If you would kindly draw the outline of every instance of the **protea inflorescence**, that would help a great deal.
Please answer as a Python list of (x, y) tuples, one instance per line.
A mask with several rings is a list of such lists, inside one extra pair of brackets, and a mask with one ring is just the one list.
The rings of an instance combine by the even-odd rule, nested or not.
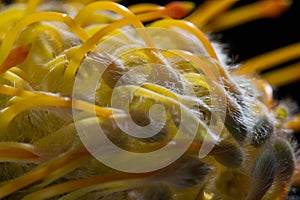
[(259, 18), (278, 15), (291, 5), (288, 0), (262, 0), (246, 6), (229, 9), (237, 2), (233, 0), (206, 1), (197, 8), (190, 2), (172, 2), (164, 6), (148, 3), (140, 3), (125, 7), (113, 1), (80, 1), (72, 0), (58, 1), (21, 0), (2, 6), (0, 16), (0, 98), (1, 102), (0, 123), (0, 198), (9, 199), (197, 199), (227, 199), (233, 200), (284, 199), (291, 185), (299, 185), (299, 175), (297, 169), (297, 147), (292, 134), (300, 129), (300, 115), (292, 115), (288, 105), (273, 98), (272, 85), (278, 86), (300, 78), (299, 63), (260, 76), (258, 72), (299, 57), (300, 47), (298, 43), (243, 62), (237, 66), (229, 66), (219, 44), (213, 42), (210, 36), (215, 32)]

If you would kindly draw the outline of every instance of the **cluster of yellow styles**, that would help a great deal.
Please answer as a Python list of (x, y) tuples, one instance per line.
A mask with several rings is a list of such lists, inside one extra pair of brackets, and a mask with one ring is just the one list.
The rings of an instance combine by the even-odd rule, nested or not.
[[(17, 0), (10, 5), (1, 5), (0, 18), (0, 198), (11, 199), (126, 199), (135, 200), (166, 199), (184, 199), (207, 200), (212, 199), (233, 200), (284, 199), (291, 185), (300, 185), (297, 167), (297, 152), (292, 136), (293, 131), (300, 131), (300, 115), (290, 116), (288, 107), (272, 98), (272, 86), (279, 86), (300, 79), (299, 64), (258, 76), (258, 72), (296, 58), (300, 52), (300, 44), (291, 45), (243, 62), (239, 67), (228, 67), (223, 60), (217, 45), (211, 42), (207, 35), (253, 20), (266, 17), (276, 17), (289, 7), (290, 2), (286, 0), (262, 0), (246, 6), (230, 9), (237, 1), (233, 0), (206, 1), (196, 9), (192, 2), (173, 2), (164, 6), (147, 3), (138, 3), (127, 8), (118, 3), (110, 1), (75, 0), (47, 1), (31, 0), (25, 1)], [(78, 135), (72, 110), (81, 111), (75, 120), (84, 127), (100, 124), (106, 136), (115, 144), (125, 150), (139, 153), (157, 150), (170, 143), (178, 131), (180, 123), (180, 106), (189, 110), (188, 115), (201, 123), (190, 146), (179, 159), (162, 169), (141, 173), (130, 173), (116, 170), (103, 164), (89, 152)], [(124, 121), (131, 119), (139, 126), (145, 126), (151, 122), (149, 111), (155, 103), (165, 107), (166, 120), (157, 134), (149, 138), (140, 138), (129, 135), (117, 126), (113, 118), (120, 118)], [(92, 101), (89, 96), (78, 94), (74, 96), (73, 86), (76, 81), (89, 80), (105, 65), (105, 69), (101, 76)], [(211, 102), (219, 100), (211, 93), (216, 86), (224, 101), (224, 117), (219, 135), (210, 129), (216, 106)], [(112, 106), (111, 100), (115, 88), (132, 91), (128, 112)], [(200, 158), (198, 152), (203, 142), (216, 142), (206, 157)], [(174, 148), (180, 148), (184, 137), (174, 143)], [(189, 87), (193, 89), (193, 96), (189, 96), (184, 90)], [(210, 141), (204, 136), (208, 133), (218, 139)], [(130, 36), (136, 30), (139, 37)], [(132, 72), (138, 65), (140, 70)], [(126, 163), (125, 157), (119, 165)], [(185, 129), (189, 135), (188, 124)]]

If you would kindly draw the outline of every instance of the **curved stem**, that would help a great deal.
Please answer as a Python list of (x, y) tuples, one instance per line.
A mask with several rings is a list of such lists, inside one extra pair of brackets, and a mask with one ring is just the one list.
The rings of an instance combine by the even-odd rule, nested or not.
[(234, 75), (238, 75), (251, 74), (255, 72), (258, 72), (269, 69), (276, 66), (300, 57), (300, 43), (295, 43), (275, 50), (258, 56), (252, 58), (243, 62), (242, 61), (241, 68), (240, 68), (233, 72)]
[(2, 67), (2, 63), (4, 62), (8, 55), (16, 39), (19, 32), (23, 30), (23, 28), (33, 23), (38, 22), (44, 20), (51, 20), (63, 22), (84, 42), (88, 39), (88, 35), (87, 34), (72, 18), (67, 15), (62, 13), (50, 12), (37, 12), (39, 13), (34, 13), (25, 17), (16, 24), (7, 34), (5, 39), (3, 40), (0, 51), (1, 52), (0, 57), (0, 61), (1, 65), (0, 72), (4, 72), (5, 71)]
[(300, 80), (300, 62), (299, 62), (286, 67), (285, 67), (265, 73), (262, 74), (262, 78), (272, 85), (273, 86), (278, 87), (286, 85), (294, 82)]
[(173, 26), (177, 26), (186, 30), (193, 34), (202, 42), (204, 47), (208, 53), (212, 58), (218, 59), (217, 55), (213, 47), (208, 39), (203, 32), (191, 23), (187, 22), (188, 21), (169, 19), (165, 19), (154, 22), (149, 26), (153, 27), (159, 27), (168, 28)]
[(218, 0), (216, 1), (206, 1), (201, 5), (189, 16), (185, 18), (186, 20), (191, 22), (200, 28), (204, 26), (217, 15), (222, 12), (228, 9), (234, 4), (238, 1), (236, 0)]
[(114, 114), (117, 113), (121, 114), (122, 112), (119, 110), (111, 108), (100, 107), (96, 105), (86, 102), (79, 100), (70, 99), (72, 98), (56, 96), (44, 93), (32, 92), (20, 89), (7, 86), (0, 85), (0, 93), (9, 95), (22, 97), (24, 98), (13, 104), (8, 107), (1, 110), (0, 115), (1, 127), (6, 127), (15, 116), (21, 112), (30, 109), (39, 107), (50, 106), (56, 106), (84, 110), (91, 113), (104, 117), (110, 117)]
[(28, 0), (26, 7), (25, 14), (27, 15), (35, 12), (37, 8), (41, 1), (42, 0)]
[(90, 158), (90, 154), (83, 149), (81, 148), (77, 148), (75, 149), (70, 151), (65, 154), (47, 162), (41, 165), (35, 169), (19, 177), (5, 183), (4, 185), (0, 186), (0, 198), (3, 198), (10, 194), (23, 188), (54, 173), (56, 173), (60, 171), (60, 170), (67, 171), (71, 171)]
[(64, 75), (64, 83), (69, 85), (65, 87), (67, 88), (72, 84), (75, 77), (76, 71), (77, 71), (82, 60), (89, 51), (93, 49), (94, 45), (97, 44), (100, 39), (111, 32), (112, 31), (126, 25), (133, 24), (139, 31), (146, 44), (146, 46), (150, 47), (154, 47), (155, 46), (151, 40), (150, 36), (147, 33), (145, 29), (143, 24), (133, 15), (134, 16), (127, 17), (123, 19), (116, 21), (104, 27), (100, 30), (98, 31), (85, 42), (80, 47), (74, 54), (70, 60), (69, 64), (66, 68)]
[(38, 163), (39, 161), (39, 157), (34, 151), (34, 146), (30, 144), (21, 143), (13, 142), (0, 142), (0, 161), (3, 162), (19, 162), (34, 163)]
[(135, 14), (137, 14), (147, 12), (162, 10), (164, 8), (161, 6), (156, 4), (148, 3), (138, 3), (128, 6), (128, 9)]
[(214, 32), (218, 32), (252, 21), (263, 18), (270, 17), (275, 17), (282, 13), (285, 10), (290, 6), (291, 2), (290, 0), (277, 0), (273, 1), (267, 0), (262, 0), (251, 4), (234, 9), (218, 16), (205, 26), (205, 30), (207, 31)]
[(136, 174), (124, 173), (120, 172), (118, 173), (110, 174), (97, 176), (63, 183), (48, 187), (49, 188), (42, 189), (32, 193), (23, 198), (23, 200), (38, 199), (44, 199), (68, 193), (79, 189), (91, 187), (95, 187), (100, 190), (107, 188), (116, 187), (129, 188), (135, 187), (137, 184), (141, 184), (146, 179), (151, 177), (154, 173), (146, 173)]

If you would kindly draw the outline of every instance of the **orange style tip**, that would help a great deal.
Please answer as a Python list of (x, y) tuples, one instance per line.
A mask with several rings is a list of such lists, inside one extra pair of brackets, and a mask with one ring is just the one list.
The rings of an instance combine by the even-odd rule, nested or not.
[(177, 19), (183, 18), (183, 17), (187, 15), (195, 8), (195, 4), (192, 2), (183, 2), (175, 1), (170, 3), (165, 6), (166, 9), (165, 10), (166, 14), (172, 18)]
[(20, 46), (15, 48), (11, 50), (9, 54), (2, 64), (0, 66), (0, 74), (1, 74), (13, 67), (18, 65), (24, 62), (24, 61), (27, 57), (28, 56), (30, 51), (31, 45), (23, 45), (25, 46)]
[(265, 4), (262, 6), (268, 14), (269, 17), (274, 18), (278, 17), (280, 15), (288, 8), (289, 8), (292, 3), (292, 0), (263, 0), (263, 4)]

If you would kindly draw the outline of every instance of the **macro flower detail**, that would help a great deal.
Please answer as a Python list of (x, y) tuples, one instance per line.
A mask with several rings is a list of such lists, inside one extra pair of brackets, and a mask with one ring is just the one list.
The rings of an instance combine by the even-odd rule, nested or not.
[[(290, 105), (273, 97), (273, 86), (280, 86), (299, 79), (299, 65), (292, 65), (261, 74), (260, 72), (299, 57), (299, 44), (294, 44), (242, 62), (238, 65), (229, 65), (220, 45), (210, 37), (215, 33), (259, 18), (280, 16), (292, 3), (287, 0), (261, 0), (245, 6), (233, 7), (236, 2), (231, 0), (207, 1), (197, 7), (193, 2), (175, 1), (163, 6), (151, 3), (138, 3), (126, 7), (119, 3), (111, 1), (75, 0), (48, 1), (32, 0), (18, 0), (7, 4), (1, 3), (0, 15), (0, 198), (7, 199), (145, 199), (225, 199), (232, 200), (285, 199), (291, 186), (299, 186), (298, 148), (293, 133), (300, 130), (300, 116), (291, 111)], [(294, 73), (279, 80), (280, 73)]]

